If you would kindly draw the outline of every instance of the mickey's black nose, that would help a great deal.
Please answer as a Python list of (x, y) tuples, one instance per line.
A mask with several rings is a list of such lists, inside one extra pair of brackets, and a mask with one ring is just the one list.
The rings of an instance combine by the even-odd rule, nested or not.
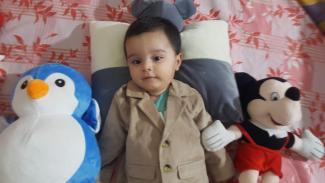
[(294, 87), (291, 87), (286, 91), (285, 96), (292, 100), (297, 101), (301, 100), (300, 99), (300, 92), (298, 88)]

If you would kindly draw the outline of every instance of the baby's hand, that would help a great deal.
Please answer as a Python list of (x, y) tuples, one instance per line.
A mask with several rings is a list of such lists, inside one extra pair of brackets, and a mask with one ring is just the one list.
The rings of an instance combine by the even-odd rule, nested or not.
[(221, 149), (231, 142), (237, 139), (236, 138), (235, 134), (231, 131), (226, 129), (225, 128), (222, 123), (218, 120), (217, 120), (214, 122), (203, 131), (201, 137), (204, 148), (209, 151), (216, 151)]

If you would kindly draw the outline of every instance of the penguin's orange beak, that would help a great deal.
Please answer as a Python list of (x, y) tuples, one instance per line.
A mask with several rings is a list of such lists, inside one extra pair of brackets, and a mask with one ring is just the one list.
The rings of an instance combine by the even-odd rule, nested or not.
[(43, 97), (48, 94), (49, 87), (44, 81), (37, 79), (36, 79), (28, 82), (27, 91), (28, 95), (33, 99), (38, 99)]

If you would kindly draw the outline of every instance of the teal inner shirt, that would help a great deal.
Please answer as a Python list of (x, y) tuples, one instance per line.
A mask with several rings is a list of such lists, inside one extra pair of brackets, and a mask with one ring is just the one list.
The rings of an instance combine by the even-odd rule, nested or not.
[(166, 110), (167, 105), (167, 101), (169, 94), (168, 90), (165, 90), (158, 98), (155, 102), (155, 106), (159, 113), (163, 114)]

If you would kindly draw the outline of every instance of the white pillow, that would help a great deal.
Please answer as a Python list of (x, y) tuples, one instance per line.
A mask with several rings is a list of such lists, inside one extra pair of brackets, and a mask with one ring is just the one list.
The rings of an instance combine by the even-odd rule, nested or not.
[(105, 68), (116, 67), (126, 66), (125, 58), (124, 53), (123, 46), (124, 36), (128, 28), (129, 24), (120, 22), (106, 21), (92, 21), (90, 24), (91, 48), (91, 59), (92, 57), (91, 67), (92, 73)]
[[(231, 63), (229, 48), (228, 29), (228, 25), (225, 21), (219, 20), (209, 20), (205, 21), (197, 22), (186, 26), (184, 30), (181, 34), (182, 47), (181, 51), (183, 55), (184, 60), (196, 58), (208, 58), (227, 62)], [(123, 46), (124, 36), (129, 25), (128, 23), (109, 21), (91, 21), (90, 24), (91, 48), (91, 59), (92, 57), (91, 67), (92, 73), (105, 68), (126, 66), (126, 60), (124, 54)]]
[(192, 24), (185, 26), (184, 30), (181, 34), (182, 47), (182, 51), (184, 60), (198, 58), (206, 58), (218, 60), (227, 62), (231, 64), (230, 52), (228, 34), (228, 25), (225, 21), (219, 20), (208, 20), (206, 21), (196, 22)]

